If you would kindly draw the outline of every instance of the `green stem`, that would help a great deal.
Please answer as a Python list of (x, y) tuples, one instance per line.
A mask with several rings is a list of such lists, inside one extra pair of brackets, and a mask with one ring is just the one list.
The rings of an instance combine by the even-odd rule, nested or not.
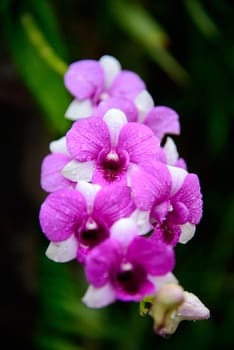
[(67, 69), (67, 64), (57, 56), (54, 50), (49, 44), (40, 30), (35, 21), (32, 15), (28, 14), (23, 14), (21, 18), (21, 22), (24, 29), (29, 40), (41, 57), (53, 70), (59, 74), (64, 75)]
[(195, 0), (184, 0), (184, 2), (186, 9), (194, 23), (201, 32), (208, 38), (215, 38), (219, 36), (220, 32), (218, 28), (214, 22), (208, 14), (203, 6), (199, 1)]

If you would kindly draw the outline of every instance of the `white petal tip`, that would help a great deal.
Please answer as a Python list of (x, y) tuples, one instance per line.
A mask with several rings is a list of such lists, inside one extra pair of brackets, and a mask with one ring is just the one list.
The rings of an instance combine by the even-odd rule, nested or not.
[(150, 223), (149, 216), (150, 215), (149, 211), (143, 211), (139, 209), (137, 209), (131, 214), (130, 218), (134, 220), (137, 225), (139, 234), (142, 235), (149, 233), (153, 227)]
[(188, 222), (186, 224), (182, 225), (181, 226), (181, 234), (179, 239), (179, 243), (185, 244), (192, 239), (195, 234), (196, 229), (196, 225), (192, 224)]
[(60, 139), (52, 141), (49, 145), (49, 150), (50, 148), (51, 153), (60, 153), (64, 154), (69, 155), (69, 153), (67, 149), (66, 142), (66, 137), (64, 136), (60, 138)]
[(210, 316), (210, 312), (209, 310), (201, 301), (195, 294), (188, 292), (184, 292), (185, 297), (185, 301), (178, 311), (178, 315), (181, 319), (186, 320), (199, 320), (208, 319)]
[(174, 165), (177, 161), (179, 157), (179, 156), (176, 145), (174, 141), (171, 137), (167, 137), (166, 140), (165, 144), (163, 148), (165, 152), (167, 161), (168, 166), (169, 165)]
[(65, 117), (70, 120), (75, 121), (84, 118), (92, 116), (93, 110), (92, 103), (90, 99), (88, 99), (81, 101), (74, 99), (70, 104), (67, 109), (65, 113)]
[(49, 259), (54, 261), (64, 263), (62, 262), (67, 262), (76, 258), (78, 245), (77, 241), (74, 235), (73, 235), (66, 240), (61, 242), (51, 242), (48, 247), (45, 254)]
[(138, 122), (143, 122), (146, 115), (153, 107), (154, 106), (154, 102), (152, 97), (147, 90), (144, 90), (138, 94), (134, 101), (137, 107), (138, 111)]
[(115, 222), (112, 226), (110, 230), (111, 234), (111, 238), (113, 238), (120, 242), (123, 246), (127, 246), (134, 238), (135, 237), (139, 235), (137, 224), (130, 218), (122, 218)]
[(118, 74), (121, 70), (121, 66), (119, 61), (114, 57), (109, 55), (105, 55), (101, 57), (99, 61), (105, 73), (105, 82), (106, 88), (109, 88), (111, 85), (114, 79)]
[(94, 286), (90, 285), (87, 290), (82, 300), (85, 305), (92, 308), (101, 308), (106, 306), (114, 302), (115, 300), (115, 294), (113, 288), (108, 284), (100, 288), (95, 288)]
[(76, 182), (80, 181), (84, 181), (88, 182), (91, 181), (93, 175), (94, 169), (94, 162), (92, 161), (83, 162), (79, 162), (75, 160), (71, 160), (62, 170), (62, 175), (66, 178), (72, 181)]

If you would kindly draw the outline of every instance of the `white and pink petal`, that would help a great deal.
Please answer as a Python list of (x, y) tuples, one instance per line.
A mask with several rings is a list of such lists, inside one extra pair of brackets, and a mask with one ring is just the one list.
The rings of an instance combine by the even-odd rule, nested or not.
[(50, 242), (50, 243), (46, 251), (46, 256), (50, 259), (56, 262), (61, 262), (61, 263), (70, 261), (76, 258), (77, 256), (78, 246), (78, 242), (76, 237), (73, 233), (70, 237), (63, 241), (57, 242)]
[(123, 126), (127, 124), (127, 120), (126, 115), (119, 109), (113, 108), (109, 110), (108, 110), (104, 116), (103, 119), (106, 124), (108, 128), (111, 142), (111, 146), (114, 148), (116, 147), (118, 143), (119, 137), (120, 132), (123, 127)]
[(143, 90), (137, 95), (134, 102), (138, 110), (138, 116), (137, 121), (141, 123), (143, 123), (147, 113), (153, 108), (154, 104), (153, 98), (152, 97), (147, 90)]
[(74, 99), (70, 104), (67, 109), (65, 113), (65, 117), (70, 120), (74, 121), (88, 117), (92, 116), (93, 114), (93, 107), (92, 100), (90, 99), (80, 100)]
[(110, 230), (110, 234), (111, 238), (117, 241), (121, 244), (122, 247), (126, 249), (130, 243), (131, 241), (132, 243), (133, 239), (139, 235), (138, 228), (136, 224), (132, 219), (128, 218), (122, 218), (114, 223)]
[(72, 181), (64, 177), (61, 172), (64, 167), (65, 166), (70, 162), (71, 158), (68, 156), (64, 154), (60, 153), (54, 153), (47, 155), (43, 160), (41, 168), (41, 186), (45, 191), (49, 192), (53, 192), (63, 188), (67, 188), (72, 187), (74, 185)]
[(73, 159), (63, 167), (61, 172), (62, 174), (65, 178), (75, 182), (82, 181), (90, 182), (92, 179), (95, 169), (96, 165), (94, 161), (80, 162)]
[(101, 308), (106, 306), (116, 301), (116, 295), (115, 291), (113, 287), (110, 283), (108, 283), (104, 285), (104, 286), (97, 288), (92, 285), (89, 286), (85, 294), (82, 299), (83, 303), (87, 306), (93, 308)]
[(84, 181), (80, 181), (76, 187), (80, 192), (82, 194), (86, 201), (87, 210), (88, 214), (92, 212), (93, 212), (95, 199), (97, 195), (101, 188), (101, 186), (94, 184), (88, 183)]
[(99, 62), (104, 72), (105, 86), (106, 89), (109, 89), (111, 86), (115, 77), (119, 74), (121, 70), (121, 66), (119, 61), (114, 57), (109, 55), (103, 55), (99, 60)]
[(192, 239), (195, 233), (196, 229), (196, 225), (192, 224), (189, 222), (186, 223), (180, 226), (181, 232), (180, 238), (179, 239), (179, 243), (185, 244), (190, 240)]
[(67, 148), (66, 143), (66, 137), (64, 136), (60, 138), (51, 142), (50, 141), (49, 147), (51, 152), (54, 153), (59, 153), (64, 154), (68, 156), (70, 156), (70, 155)]

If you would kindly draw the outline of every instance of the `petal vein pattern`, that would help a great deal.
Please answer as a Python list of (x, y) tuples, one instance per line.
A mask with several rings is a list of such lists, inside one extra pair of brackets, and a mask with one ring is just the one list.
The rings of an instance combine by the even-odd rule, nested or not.
[(85, 201), (83, 197), (78, 191), (71, 189), (63, 189), (50, 194), (48, 196), (42, 205), (40, 211), (39, 215), (40, 223), (42, 230), (49, 240), (56, 242), (62, 241), (66, 239), (72, 235), (76, 229), (77, 226), (81, 225), (86, 213), (86, 205)]
[(67, 146), (69, 151), (73, 157), (77, 160), (82, 162), (97, 159), (98, 155), (101, 150), (105, 149), (109, 150), (111, 144), (109, 132), (108, 128), (105, 122), (101, 118), (97, 117), (88, 118), (76, 121), (68, 132), (67, 135)]
[(118, 148), (126, 150), (128, 152), (131, 163), (146, 163), (158, 159), (158, 155), (160, 151), (160, 143), (158, 139), (149, 128), (141, 124), (137, 123), (129, 123), (124, 125), (120, 132), (118, 146)]

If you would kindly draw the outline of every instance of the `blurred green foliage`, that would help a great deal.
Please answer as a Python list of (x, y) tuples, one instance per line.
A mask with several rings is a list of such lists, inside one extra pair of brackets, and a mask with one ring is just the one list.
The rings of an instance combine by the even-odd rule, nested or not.
[(125, 350), (186, 348), (193, 349), (231, 349), (234, 344), (232, 334), (234, 323), (234, 281), (233, 258), (234, 211), (232, 163), (234, 100), (233, 96), (234, 62), (234, 6), (232, 1), (224, 0), (205, 1), (191, 0), (99, 1), (90, 3), (80, 0), (54, 1), (6, 0), (1, 2), (2, 24), (7, 47), (22, 79), (40, 107), (47, 126), (53, 138), (62, 135), (70, 125), (64, 118), (64, 112), (71, 98), (63, 86), (63, 73), (69, 63), (84, 58), (97, 58), (106, 53), (116, 56), (125, 68), (133, 70), (142, 76), (157, 104), (164, 104), (175, 108), (181, 116), (182, 134), (176, 140), (181, 155), (187, 160), (190, 171), (199, 173), (204, 197), (204, 217), (197, 229), (197, 236), (186, 247), (180, 246), (176, 249), (177, 263), (175, 272), (183, 286), (197, 294), (211, 310), (211, 320), (194, 323), (183, 323), (170, 339), (162, 339), (152, 333), (152, 319), (139, 317), (137, 304), (116, 303), (103, 310), (91, 310), (82, 305), (80, 299), (86, 288), (82, 272), (72, 263), (61, 265), (48, 261), (44, 256), (39, 258), (40, 265), (38, 298), (41, 310), (38, 318), (35, 339), (38, 349), (53, 350), (96, 350), (109, 348)]

